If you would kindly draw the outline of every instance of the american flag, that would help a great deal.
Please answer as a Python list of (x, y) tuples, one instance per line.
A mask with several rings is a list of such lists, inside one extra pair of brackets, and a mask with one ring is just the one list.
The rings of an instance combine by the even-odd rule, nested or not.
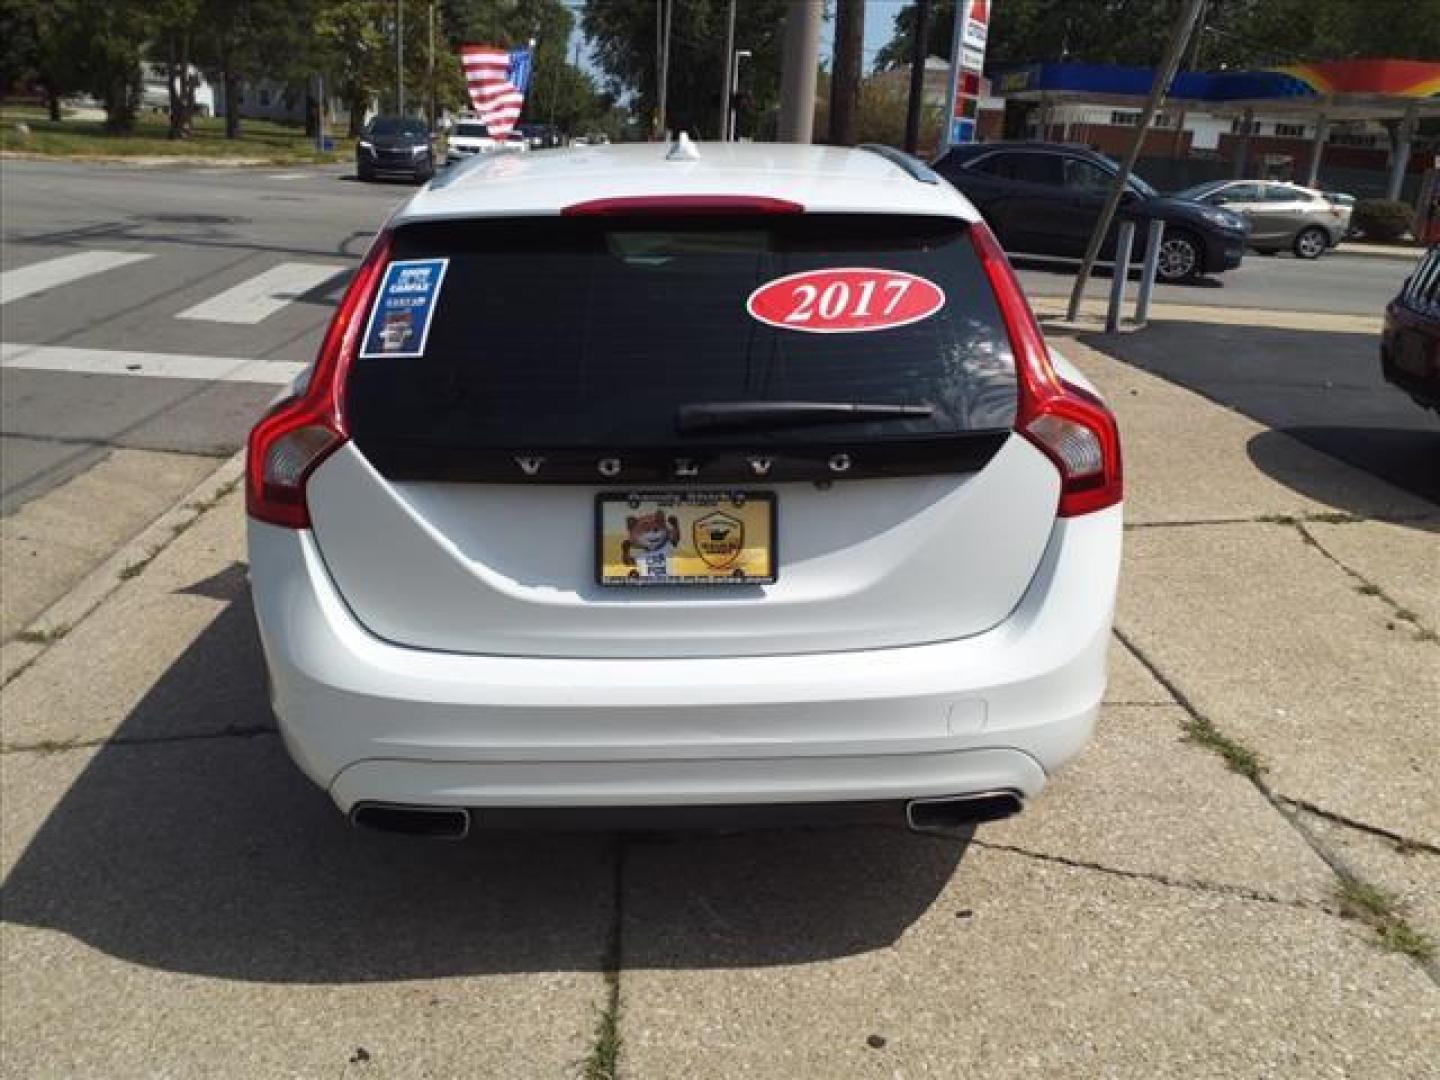
[(461, 60), (473, 109), (492, 135), (503, 137), (511, 131), (521, 113), (532, 66), (532, 51), (528, 48), (509, 50), (491, 46), (466, 44), (461, 46)]

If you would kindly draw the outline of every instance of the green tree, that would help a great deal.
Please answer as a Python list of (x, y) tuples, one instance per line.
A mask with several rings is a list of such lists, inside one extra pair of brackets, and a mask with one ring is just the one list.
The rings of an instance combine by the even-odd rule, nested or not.
[[(667, 127), (707, 137), (717, 136), (721, 98), (727, 0), (673, 0), (671, 47), (667, 86)], [(658, 118), (658, 90), (656, 4), (651, 0), (588, 0), (582, 16), (582, 26), (591, 43), (593, 57), (606, 76), (609, 90), (618, 99), (628, 96), (635, 111), (645, 118), (652, 131)], [(746, 103), (740, 118), (742, 131), (773, 130), (775, 108), (778, 101), (785, 0), (747, 0), (738, 5), (735, 47), (751, 51), (753, 57), (745, 63), (743, 92)]]
[(197, 23), (203, 0), (160, 0), (151, 9), (155, 39), (150, 44), (152, 62), (159, 64), (163, 60), (168, 91), (169, 137), (173, 139), (188, 138), (191, 133), (195, 108), (195, 93), (199, 81), (192, 63), (194, 56), (192, 46), (197, 30)]
[(200, 30), (195, 39), (199, 62), (221, 86), (225, 109), (227, 138), (238, 138), (240, 131), (239, 101), (243, 82), (265, 77), (304, 87), (308, 98), (315, 73), (325, 70), (328, 58), (324, 45), (315, 37), (319, 0), (201, 0), (197, 21)]
[(358, 137), (363, 127), (365, 114), (372, 100), (380, 92), (387, 69), (388, 42), (384, 30), (384, 17), (394, 6), (381, 0), (322, 0), (315, 24), (316, 39), (323, 45), (332, 83), (347, 106), (349, 114), (349, 135)]
[(8, 0), (0, 5), (0, 92), (10, 92), (18, 88), (36, 87), (44, 93), (51, 121), (61, 121), (60, 98), (68, 88), (58, 85), (53, 72), (47, 72), (42, 46), (42, 26), (44, 19), (41, 0)]
[(140, 100), (142, 51), (155, 30), (152, 5), (142, 0), (54, 0), (40, 6), (39, 55), (41, 72), (67, 91), (86, 90), (102, 101), (106, 112), (106, 128), (114, 132), (131, 129)]

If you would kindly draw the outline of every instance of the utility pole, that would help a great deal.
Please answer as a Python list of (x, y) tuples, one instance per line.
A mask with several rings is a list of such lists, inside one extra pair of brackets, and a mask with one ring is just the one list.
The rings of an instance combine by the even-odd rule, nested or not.
[(914, 8), (915, 24), (912, 39), (910, 82), (905, 134), (905, 151), (913, 155), (918, 147), (921, 112), (923, 104), (925, 65), (928, 54), (928, 40), (931, 0), (917, 0)]
[(724, 55), (722, 65), (722, 88), (717, 139), (721, 141), (729, 141), (729, 134), (735, 63), (734, 58), (734, 46), (736, 15), (736, 0), (729, 0)]
[(404, 46), (404, 0), (397, 0), (396, 37), (396, 54), (397, 70), (396, 75), (397, 115), (403, 116), (405, 108), (404, 95), (404, 70), (403, 66)]
[(836, 145), (853, 145), (856, 140), (857, 119), (863, 51), (864, 21), (864, 0), (837, 0), (831, 88), (829, 141)]
[(671, 36), (672, 0), (659, 0), (661, 25), (658, 64), (658, 134), (661, 139), (668, 137), (667, 121), (667, 94)]
[[(733, 69), (731, 87), (731, 97), (732, 103), (738, 98), (740, 81), (740, 65), (742, 61), (752, 57), (752, 51), (747, 49), (736, 49), (733, 54)], [(732, 106), (727, 116), (726, 138), (730, 141), (738, 141), (738, 107)]]
[[(1155, 75), (1146, 104), (1139, 119), (1139, 125), (1126, 156), (1116, 176), (1076, 277), (1067, 311), (1067, 320), (1073, 322), (1077, 317), (1086, 286), (1147, 134), (1174, 77), (1190, 34), (1195, 26), (1205, 0), (1186, 0), (1172, 25), (1167, 48), (1161, 64)], [(1126, 268), (1116, 267), (1116, 273), (1124, 273)]]
[(784, 32), (778, 140), (782, 142), (811, 143), (813, 130), (819, 38), (823, 12), (822, 0), (788, 0)]
[(430, 0), (428, 15), (429, 47), (427, 71), (427, 108), (429, 115), (429, 128), (433, 132), (438, 121), (435, 88), (435, 0)]

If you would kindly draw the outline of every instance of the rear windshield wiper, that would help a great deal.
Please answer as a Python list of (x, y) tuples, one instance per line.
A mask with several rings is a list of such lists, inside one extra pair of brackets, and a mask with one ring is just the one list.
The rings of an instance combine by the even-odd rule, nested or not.
[(718, 401), (687, 404), (676, 410), (676, 429), (681, 434), (766, 429), (856, 422), (930, 418), (935, 413), (931, 405), (897, 405), (850, 402), (763, 401)]

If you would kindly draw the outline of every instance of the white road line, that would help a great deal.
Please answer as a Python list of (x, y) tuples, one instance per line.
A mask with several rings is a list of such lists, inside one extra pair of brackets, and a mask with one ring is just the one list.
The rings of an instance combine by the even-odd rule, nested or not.
[(106, 271), (150, 258), (151, 254), (102, 250), (92, 250), (59, 257), (0, 273), (0, 304), (5, 304)]
[(290, 383), (307, 365), (294, 362), (264, 361), (242, 358), (4, 343), (0, 345), (0, 369), (45, 371), (130, 377), (184, 379), (220, 382), (283, 385)]
[(277, 312), (304, 293), (344, 272), (343, 266), (302, 263), (281, 263), (237, 285), (179, 313), (177, 318), (237, 324), (254, 324)]

